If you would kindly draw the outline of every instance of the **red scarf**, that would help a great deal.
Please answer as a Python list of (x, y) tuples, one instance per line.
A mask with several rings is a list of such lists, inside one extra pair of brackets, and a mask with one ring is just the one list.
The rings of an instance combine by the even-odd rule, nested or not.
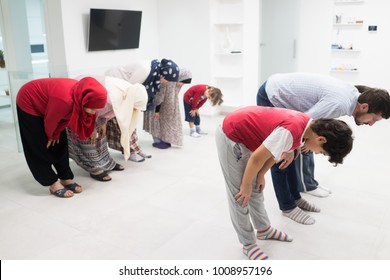
[(99, 109), (103, 108), (105, 106), (107, 99), (107, 91), (98, 81), (91, 77), (85, 77), (78, 82), (72, 87), (73, 109), (71, 117), (68, 125), (71, 130), (77, 133), (81, 141), (89, 138), (95, 128), (96, 122), (96, 114), (90, 114), (84, 111), (84, 108)]

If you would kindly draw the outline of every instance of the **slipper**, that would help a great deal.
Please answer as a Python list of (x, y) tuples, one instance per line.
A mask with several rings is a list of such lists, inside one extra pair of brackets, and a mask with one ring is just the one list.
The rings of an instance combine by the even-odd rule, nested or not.
[(90, 173), (90, 175), (92, 178), (102, 182), (106, 182), (112, 180), (112, 178), (106, 179), (104, 179), (104, 177), (109, 176), (106, 172), (105, 172), (98, 174), (94, 174)]
[(78, 184), (74, 182), (74, 183), (66, 185), (64, 187), (70, 190), (74, 193), (81, 193), (82, 191), (82, 187)]
[(58, 197), (65, 198), (69, 198), (73, 196), (73, 191), (71, 196), (65, 196), (66, 192), (70, 191), (70, 190), (64, 187), (64, 188), (56, 190), (57, 191), (51, 191), (53, 190), (49, 189), (51, 194), (52, 194)]
[(153, 147), (161, 149), (166, 149), (170, 147), (170, 144), (168, 145), (169, 144), (164, 142), (160, 141), (162, 142), (154, 143), (152, 145)]
[(123, 171), (124, 169), (125, 168), (121, 165), (117, 163), (116, 164), (112, 170), (117, 171)]

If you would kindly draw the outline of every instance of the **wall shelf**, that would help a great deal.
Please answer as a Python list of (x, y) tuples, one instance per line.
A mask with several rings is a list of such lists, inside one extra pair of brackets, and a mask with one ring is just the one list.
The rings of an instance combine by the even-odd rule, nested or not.
[(335, 0), (334, 3), (337, 4), (355, 4), (362, 3), (365, 1), (363, 0)]
[(221, 26), (228, 25), (242, 25), (242, 23), (240, 22), (217, 22), (213, 24), (216, 25), (223, 25)]
[(226, 56), (241, 56), (242, 54), (242, 52), (216, 52), (215, 55)]
[(339, 53), (358, 53), (362, 50), (356, 49), (331, 49), (332, 52)]
[(244, 29), (247, 27), (244, 15), (244, 0), (213, 0), (210, 2), (211, 6), (211, 46), (212, 50), (211, 55), (211, 80), (213, 85), (221, 89), (224, 96), (224, 108), (233, 108), (241, 106), (243, 100), (241, 98), (244, 94), (244, 79), (243, 74), (245, 66), (244, 63), (244, 52), (247, 55), (243, 42), (244, 34)]
[(348, 27), (359, 26), (363, 26), (363, 23), (334, 23), (333, 26), (336, 27)]
[(334, 73), (357, 73), (360, 71), (356, 68), (352, 69), (343, 69), (339, 68), (341, 69), (335, 68), (337, 69), (331, 69), (330, 71)]

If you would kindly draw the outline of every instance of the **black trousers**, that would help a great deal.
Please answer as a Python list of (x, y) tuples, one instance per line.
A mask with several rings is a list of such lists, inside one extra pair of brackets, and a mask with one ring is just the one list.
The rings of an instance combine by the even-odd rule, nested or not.
[[(45, 132), (44, 122), (43, 118), (31, 115), (23, 111), (17, 106), (17, 110), (19, 126), (22, 144), (24, 150), (24, 154), (29, 168), (36, 181), (37, 181), (44, 186), (49, 186), (55, 183), (59, 179), (65, 180), (75, 178), (69, 166), (69, 158), (67, 137), (65, 129), (61, 134), (59, 143), (46, 149), (48, 139)], [(55, 172), (53, 169), (54, 166)]]

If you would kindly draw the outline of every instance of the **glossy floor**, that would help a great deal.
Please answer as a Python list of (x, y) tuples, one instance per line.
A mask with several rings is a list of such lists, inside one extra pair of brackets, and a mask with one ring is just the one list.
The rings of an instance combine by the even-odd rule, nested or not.
[[(121, 154), (113, 151), (112, 156), (126, 167), (125, 172), (111, 172), (113, 181), (105, 183), (96, 181), (72, 162), (72, 166), (77, 182), (84, 186), (84, 191), (69, 199), (62, 199), (55, 197), (33, 180), (22, 154), (17, 152), (13, 124), (1, 115), (8, 109), (2, 109), (0, 113), (1, 147), (0, 167), (1, 171), (0, 204), (0, 260), (37, 259), (144, 260), (246, 260), (229, 219), (224, 183), (220, 170), (214, 140), (214, 132), (222, 117), (203, 117), (203, 127), (210, 133), (197, 139), (189, 137), (185, 126), (184, 147), (161, 150), (152, 147), (150, 136), (139, 130), (140, 143), (145, 151), (154, 157), (141, 163), (123, 162)], [(358, 127), (352, 124), (356, 140), (354, 149), (342, 165), (334, 167), (322, 156), (316, 156), (317, 178), (321, 184), (331, 189), (333, 193), (327, 198), (304, 196), (308, 200), (317, 204), (323, 211), (311, 215), (317, 220), (313, 226), (301, 225), (281, 215), (277, 205), (269, 174), (266, 189), (266, 207), (273, 225), (293, 236), (294, 242), (258, 241), (259, 246), (274, 260), (333, 260), (390, 259), (390, 191), (387, 173), (390, 169), (388, 146), (389, 122), (385, 120), (372, 127)]]

